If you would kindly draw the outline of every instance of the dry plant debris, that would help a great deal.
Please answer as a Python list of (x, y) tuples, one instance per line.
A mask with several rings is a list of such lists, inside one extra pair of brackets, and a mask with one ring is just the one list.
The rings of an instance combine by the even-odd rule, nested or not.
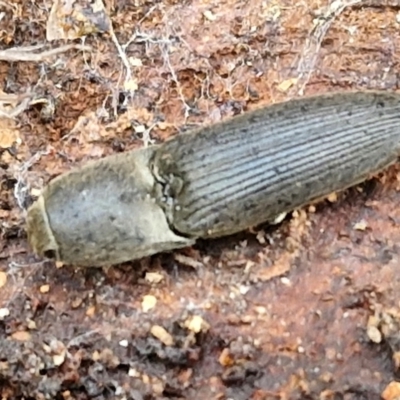
[(65, 39), (69, 40), (83, 37), (84, 36), (101, 32), (107, 32), (110, 30), (111, 22), (103, 3), (101, 0), (87, 1), (63, 0), (54, 0), (47, 22), (46, 29), (46, 40), (51, 41)]
[(374, 399), (393, 400), (399, 397), (398, 373), (400, 366), (399, 331), (400, 191), (398, 166), (353, 190), (281, 218), (280, 225), (258, 227), (230, 238), (202, 242), (194, 247), (107, 269), (80, 269), (36, 259), (27, 246), (24, 221), (25, 209), (50, 179), (88, 160), (166, 140), (183, 131), (216, 122), (253, 108), (305, 94), (339, 90), (398, 89), (400, 5), (397, 0), (350, 0), (285, 2), (281, 0), (157, 1), (16, 0), (0, 2), (0, 394), (2, 399), (232, 399), (236, 400), (283, 399)]

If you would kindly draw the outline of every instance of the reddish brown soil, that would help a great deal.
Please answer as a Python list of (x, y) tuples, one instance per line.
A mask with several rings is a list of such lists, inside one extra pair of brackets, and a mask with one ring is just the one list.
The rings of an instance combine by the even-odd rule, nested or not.
[[(88, 160), (141, 146), (146, 138), (158, 142), (195, 126), (207, 125), (253, 108), (305, 94), (337, 90), (398, 89), (400, 33), (400, 9), (395, 2), (370, 2), (340, 10), (340, 0), (328, 7), (327, 1), (251, 0), (109, 1), (106, 5), (117, 39), (122, 46), (135, 34), (125, 53), (132, 65), (131, 94), (124, 89), (125, 67), (108, 32), (88, 34), (84, 43), (92, 50), (72, 50), (38, 61), (0, 61), (0, 90), (7, 94), (34, 93), (34, 100), (12, 121), (0, 117), (0, 393), (3, 399), (271, 399), (372, 399), (394, 400), (400, 398), (399, 368), (400, 364), (400, 169), (395, 167), (370, 181), (312, 209), (301, 210), (277, 227), (266, 226), (225, 239), (202, 242), (192, 248), (106, 269), (79, 269), (72, 266), (59, 267), (35, 257), (27, 245), (24, 220), (26, 207), (51, 178)], [(0, 2), (0, 50), (44, 43), (49, 50), (66, 44), (62, 41), (46, 42), (46, 25), (52, 4), (51, 0)], [(145, 307), (156, 299), (154, 308)]]

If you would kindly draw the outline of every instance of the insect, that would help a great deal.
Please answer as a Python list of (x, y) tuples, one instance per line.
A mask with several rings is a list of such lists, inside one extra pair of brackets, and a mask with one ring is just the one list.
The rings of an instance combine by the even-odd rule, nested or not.
[(279, 215), (359, 183), (396, 161), (400, 151), (400, 94), (373, 92), (351, 92), (319, 95), (287, 101), (242, 114), (217, 124), (179, 135), (161, 144), (103, 158), (61, 175), (52, 180), (28, 211), (27, 218), (28, 239), (34, 251), (42, 256), (81, 266), (100, 266), (120, 263), (191, 245), (199, 238), (221, 237), (273, 220)]

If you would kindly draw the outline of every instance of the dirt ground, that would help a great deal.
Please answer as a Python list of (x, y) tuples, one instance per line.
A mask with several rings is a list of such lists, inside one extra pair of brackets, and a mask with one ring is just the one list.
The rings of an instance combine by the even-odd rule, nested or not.
[(260, 106), (306, 94), (343, 90), (370, 89), (399, 90), (400, 5), (397, 1), (245, 0), (108, 0), (103, 10), (101, 1), (64, 1), (52, 12), (52, 1), (0, 0), (0, 399), (231, 399), (235, 400), (358, 399), (400, 400), (400, 207), (400, 169), (396, 166), (376, 178), (316, 206), (297, 211), (277, 227), (264, 226), (229, 238), (201, 242), (190, 248), (110, 268), (81, 269), (35, 258), (26, 242), (25, 209), (38, 195), (42, 187), (53, 177), (87, 161), (160, 141), (191, 128), (212, 123)]

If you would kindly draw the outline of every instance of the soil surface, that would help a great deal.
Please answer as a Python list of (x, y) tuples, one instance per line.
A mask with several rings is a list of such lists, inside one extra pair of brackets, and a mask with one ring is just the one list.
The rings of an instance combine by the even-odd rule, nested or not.
[(26, 209), (52, 178), (89, 160), (159, 142), (189, 129), (210, 124), (254, 108), (303, 95), (333, 91), (380, 89), (390, 91), (399, 90), (400, 4), (396, 1), (380, 1), (198, 0), (110, 0), (103, 5), (100, 1), (0, 1), (0, 5), (0, 389), (1, 399), (213, 399), (218, 400), (375, 399), (394, 400), (400, 398), (400, 207), (400, 168), (396, 166), (365, 183), (317, 205), (297, 211), (278, 226), (262, 226), (229, 238), (199, 242), (197, 246), (113, 267), (81, 269), (38, 259), (28, 246), (25, 229)]

